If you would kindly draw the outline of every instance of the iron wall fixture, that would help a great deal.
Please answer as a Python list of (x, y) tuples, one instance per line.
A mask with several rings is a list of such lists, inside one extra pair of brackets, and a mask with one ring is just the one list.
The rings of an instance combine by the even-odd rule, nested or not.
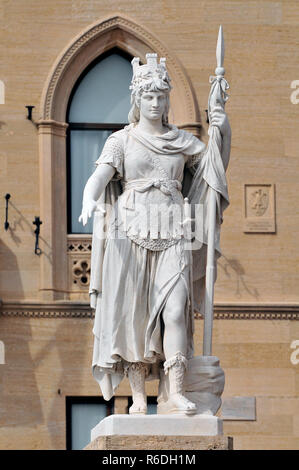
[(8, 200), (10, 199), (11, 195), (7, 193), (5, 196), (6, 201), (5, 216), (5, 222), (4, 226), (5, 230), (8, 230), (9, 226), (8, 217)]
[(37, 226), (34, 232), (36, 237), (35, 242), (35, 254), (40, 255), (42, 252), (40, 248), (39, 247), (39, 242), (40, 226), (42, 223), (42, 222), (39, 217), (35, 217), (35, 219), (32, 223)]
[(36, 107), (31, 105), (27, 105), (25, 106), (27, 109), (27, 119), (31, 121), (32, 121), (32, 110)]

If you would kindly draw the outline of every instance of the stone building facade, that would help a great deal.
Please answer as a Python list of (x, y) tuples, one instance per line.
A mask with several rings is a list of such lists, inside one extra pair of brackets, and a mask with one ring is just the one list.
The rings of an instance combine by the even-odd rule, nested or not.
[[(74, 86), (85, 69), (95, 60), (112, 49), (143, 58), (148, 51), (166, 57), (173, 86), (170, 117), (173, 123), (194, 133), (207, 142), (207, 126), (205, 112), (210, 85), (209, 76), (214, 73), (216, 40), (219, 24), (223, 24), (226, 44), (225, 66), (231, 89), (227, 109), (233, 132), (231, 158), (228, 177), (231, 204), (225, 213), (222, 235), (223, 256), (219, 261), (215, 298), (214, 349), (226, 374), (223, 417), (225, 434), (233, 436), (235, 449), (299, 449), (299, 351), (299, 290), (298, 249), (299, 223), (298, 200), (299, 140), (298, 128), (299, 110), (297, 88), (299, 84), (299, 5), (296, 1), (191, 0), (185, 1), (101, 0), (30, 0), (18, 2), (3, 0), (0, 5), (1, 30), (0, 109), (0, 177), (2, 193), (0, 203), (3, 225), (0, 241), (0, 339), (3, 352), (0, 367), (0, 449), (66, 449), (67, 399), (71, 397), (97, 397), (101, 392), (91, 375), (92, 337), (92, 314), (88, 304), (88, 281), (90, 261), (90, 236), (68, 233), (67, 177), (67, 109)], [(124, 382), (119, 389), (114, 404), (114, 412), (126, 412), (129, 392), (128, 382)], [(196, 317), (196, 354), (201, 354), (203, 320)], [(35, 253), (35, 227), (32, 223), (37, 215), (41, 220), (39, 244), (41, 255)], [(8, 203), (8, 229), (4, 230), (6, 194), (11, 194)], [(156, 396), (156, 383), (149, 383), (148, 394)], [(31, 120), (27, 119), (27, 106), (34, 106)]]

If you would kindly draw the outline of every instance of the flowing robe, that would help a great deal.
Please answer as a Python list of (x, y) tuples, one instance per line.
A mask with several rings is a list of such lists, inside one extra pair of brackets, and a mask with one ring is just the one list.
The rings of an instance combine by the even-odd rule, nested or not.
[[(165, 360), (163, 349), (163, 309), (169, 295), (180, 280), (184, 283), (188, 301), (183, 305), (185, 324), (181, 327), (186, 329), (188, 341), (187, 358), (193, 357), (193, 287), (197, 281), (197, 290), (201, 294), (204, 283), (205, 246), (207, 229), (203, 224), (207, 208), (207, 187), (217, 183), (218, 193), (219, 225), (221, 221), (222, 211), (228, 201), (221, 163), (208, 161), (204, 143), (189, 133), (170, 125), (168, 132), (161, 136), (153, 136), (139, 131), (133, 124), (124, 129), (113, 134), (108, 138), (97, 164), (107, 163), (113, 166), (116, 171), (114, 179), (108, 185), (98, 203), (106, 205), (107, 213), (105, 218), (100, 212), (95, 212), (92, 252), (90, 292), (97, 295), (94, 329), (93, 375), (100, 385), (105, 399), (109, 400), (122, 379), (129, 363), (142, 361), (148, 365), (147, 379), (158, 378), (160, 364)], [(185, 218), (182, 210), (182, 217), (173, 216), (173, 207), (183, 209), (184, 201), (182, 190), (187, 192), (192, 178), (187, 178), (189, 170), (193, 172), (198, 167), (196, 183), (200, 192), (195, 194), (194, 200), (203, 206), (197, 221), (202, 228), (199, 242), (204, 244), (195, 251), (186, 248), (181, 222)], [(216, 236), (216, 251), (220, 254), (218, 229)], [(167, 219), (166, 228), (162, 223)]]

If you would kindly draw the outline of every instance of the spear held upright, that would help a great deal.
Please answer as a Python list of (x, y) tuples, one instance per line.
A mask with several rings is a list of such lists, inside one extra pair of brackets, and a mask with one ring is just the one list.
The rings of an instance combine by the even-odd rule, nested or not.
[[(204, 327), (203, 350), (203, 355), (208, 356), (212, 355), (212, 338), (213, 318), (214, 286), (216, 270), (215, 249), (215, 241), (217, 217), (217, 210), (219, 210), (217, 199), (219, 196), (215, 188), (210, 185), (208, 193), (208, 211), (207, 215), (208, 223), (207, 256), (206, 272), (204, 314)], [(227, 99), (226, 89), (230, 87), (224, 78), (225, 70), (223, 67), (225, 50), (222, 25), (220, 26), (218, 36), (216, 52), (217, 67), (215, 71), (216, 76), (210, 78), (211, 88), (208, 103), (208, 111), (209, 121), (211, 122), (211, 115), (214, 107), (221, 107), (224, 111), (225, 103)], [(208, 147), (209, 157), (215, 161), (223, 169), (224, 175), (226, 169), (223, 165), (221, 158), (222, 139), (219, 128), (210, 124), (209, 133), (210, 138)]]

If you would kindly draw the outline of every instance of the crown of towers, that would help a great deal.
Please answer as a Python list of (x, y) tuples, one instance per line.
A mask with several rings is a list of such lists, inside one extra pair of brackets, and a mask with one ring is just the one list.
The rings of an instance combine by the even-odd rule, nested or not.
[(160, 63), (157, 62), (158, 56), (156, 53), (147, 53), (146, 56), (147, 63), (143, 65), (140, 65), (140, 61), (139, 57), (134, 57), (131, 63), (132, 65), (133, 71), (133, 75), (144, 72), (166, 71), (166, 58), (160, 58)]
[(133, 70), (133, 76), (130, 88), (133, 94), (138, 90), (142, 88), (145, 89), (148, 83), (154, 81), (160, 81), (161, 88), (171, 90), (170, 82), (170, 78), (167, 71), (166, 66), (166, 58), (161, 58), (158, 64), (158, 55), (155, 53), (147, 53), (146, 56), (146, 64), (140, 66), (140, 60), (138, 57), (134, 57), (131, 63)]

